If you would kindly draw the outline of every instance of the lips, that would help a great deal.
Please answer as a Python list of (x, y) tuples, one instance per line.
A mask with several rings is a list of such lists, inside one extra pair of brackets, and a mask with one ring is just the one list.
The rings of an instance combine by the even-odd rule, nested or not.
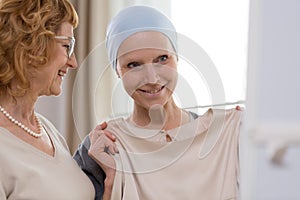
[(59, 70), (58, 73), (58, 75), (63, 77), (66, 73), (65, 71)]
[(160, 92), (165, 86), (163, 86), (159, 88), (145, 89), (139, 89), (139, 91), (150, 94), (156, 94)]

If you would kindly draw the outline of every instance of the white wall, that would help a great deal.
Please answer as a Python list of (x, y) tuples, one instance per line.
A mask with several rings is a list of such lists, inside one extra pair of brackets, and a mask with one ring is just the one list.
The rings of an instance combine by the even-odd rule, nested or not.
[[(300, 101), (300, 0), (251, 0), (250, 7), (249, 59), (248, 64), (247, 102), (246, 106), (244, 130), (242, 134), (242, 152), (241, 156), (242, 160), (242, 181), (242, 200), (296, 200), (300, 199), (300, 192), (299, 188), (300, 180)], [(288, 147), (285, 153), (285, 147)]]

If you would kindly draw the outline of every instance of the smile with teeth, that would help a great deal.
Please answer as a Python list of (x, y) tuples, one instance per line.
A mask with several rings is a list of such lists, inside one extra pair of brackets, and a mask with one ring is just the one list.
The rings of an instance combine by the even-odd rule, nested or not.
[(141, 91), (145, 93), (154, 94), (159, 93), (164, 87), (163, 85), (161, 88), (157, 89), (148, 90), (138, 89)]
[(61, 70), (59, 70), (58, 73), (59, 76), (64, 76), (66, 74)]

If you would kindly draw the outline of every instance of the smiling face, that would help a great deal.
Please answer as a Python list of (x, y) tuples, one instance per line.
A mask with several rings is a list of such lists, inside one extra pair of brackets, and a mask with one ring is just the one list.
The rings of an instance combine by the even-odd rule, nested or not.
[(152, 31), (147, 31), (143, 32), (140, 32), (133, 35), (126, 39), (121, 45), (118, 51), (117, 72), (122, 79), (124, 87), (127, 92), (134, 100), (136, 106), (148, 109), (155, 105), (160, 105), (164, 106), (171, 98), (173, 92), (177, 82), (177, 59), (172, 46), (168, 38), (161, 33)]
[[(38, 69), (37, 71), (33, 73), (33, 77), (31, 82), (31, 86), (32, 90), (38, 92), (38, 96), (45, 95), (49, 96), (50, 95), (58, 95), (62, 92), (62, 87), (61, 89), (63, 77), (67, 74), (68, 68), (77, 68), (77, 62), (74, 54), (73, 53), (69, 59), (68, 56), (68, 49), (70, 44), (70, 40), (66, 39), (56, 39), (56, 43), (51, 57), (47, 65), (43, 67)], [(63, 22), (59, 30), (56, 34), (58, 36), (62, 36), (73, 37), (73, 26), (67, 22)]]

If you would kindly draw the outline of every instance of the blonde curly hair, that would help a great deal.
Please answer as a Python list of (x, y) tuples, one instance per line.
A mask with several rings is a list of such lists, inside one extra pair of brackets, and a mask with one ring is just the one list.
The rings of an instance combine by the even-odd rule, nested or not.
[[(69, 22), (75, 29), (78, 24), (78, 15), (69, 0), (0, 0), (0, 95), (4, 94), (8, 94), (15, 97), (24, 95), (30, 86), (28, 78), (28, 74), (30, 74), (30, 66), (37, 69), (46, 65), (51, 57), (55, 41), (54, 37), (58, 31), (63, 22)], [(12, 83), (14, 83), (14, 88), (12, 88)]]

